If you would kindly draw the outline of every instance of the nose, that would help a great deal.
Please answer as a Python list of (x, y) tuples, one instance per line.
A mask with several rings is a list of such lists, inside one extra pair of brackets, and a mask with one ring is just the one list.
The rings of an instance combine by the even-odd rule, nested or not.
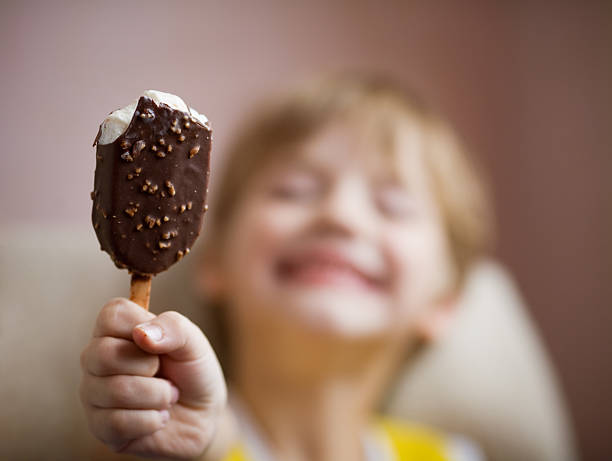
[(362, 178), (354, 176), (348, 176), (332, 183), (321, 199), (316, 219), (316, 226), (321, 231), (352, 237), (361, 236), (371, 236), (375, 225), (376, 219), (367, 185)]

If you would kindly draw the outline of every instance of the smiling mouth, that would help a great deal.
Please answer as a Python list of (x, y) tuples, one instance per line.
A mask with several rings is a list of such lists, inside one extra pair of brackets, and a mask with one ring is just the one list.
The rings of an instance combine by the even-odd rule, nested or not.
[(368, 274), (344, 258), (334, 254), (318, 254), (314, 253), (300, 256), (280, 261), (276, 269), (276, 273), (280, 280), (291, 284), (313, 286), (324, 286), (381, 291), (387, 287), (385, 278)]

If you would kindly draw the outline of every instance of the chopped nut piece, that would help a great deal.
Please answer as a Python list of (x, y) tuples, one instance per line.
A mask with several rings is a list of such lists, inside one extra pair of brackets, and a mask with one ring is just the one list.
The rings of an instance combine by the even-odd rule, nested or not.
[(142, 190), (149, 193), (151, 195), (155, 194), (157, 192), (158, 188), (158, 186), (154, 184), (148, 186), (148, 189), (146, 184), (145, 183)]
[(195, 145), (189, 152), (189, 158), (191, 158), (196, 155), (199, 151), (200, 149), (200, 145)]
[(183, 203), (180, 207), (180, 209), (179, 213), (183, 213), (186, 209), (186, 207)]
[(178, 138), (178, 141), (181, 142), (185, 140), (186, 139), (184, 135), (180, 135)]
[(188, 201), (187, 204), (187, 209), (190, 210), (191, 210), (193, 205), (191, 201)]
[(137, 155), (138, 154), (146, 147), (146, 143), (142, 140), (140, 140), (136, 142), (133, 147), (132, 150), (133, 155)]
[(167, 150), (168, 153), (171, 153), (173, 151), (173, 147), (172, 145), (168, 145)]
[(138, 210), (136, 207), (132, 207), (130, 208), (126, 208), (124, 211), (128, 216), (133, 217)]
[(190, 123), (188, 122), (187, 122), (184, 124), (184, 128), (187, 129), (191, 128), (190, 127)]
[(153, 145), (151, 148), (151, 149), (153, 152), (157, 152), (158, 149), (156, 145)]
[(144, 110), (146, 111), (137, 115), (142, 119), (148, 121), (154, 118), (155, 118), (155, 116), (152, 110), (148, 108)]
[(166, 249), (171, 247), (171, 242), (167, 242), (161, 241), (158, 244), (160, 249)]
[(134, 160), (132, 156), (131, 156), (129, 152), (125, 152), (120, 155), (121, 159), (128, 162), (133, 162)]
[(169, 221), (169, 217), (168, 216), (164, 216), (163, 219), (164, 222), (168, 222)]
[(140, 223), (136, 226), (136, 230), (138, 231), (141, 231), (143, 227), (143, 225), (144, 224)]
[(126, 140), (125, 139), (121, 141), (120, 146), (121, 148), (126, 150), (130, 147), (130, 143)]
[(170, 195), (171, 196), (175, 196), (176, 193), (175, 188), (171, 181), (167, 180), (165, 183), (166, 186)]
[(144, 220), (148, 227), (151, 229), (155, 226), (156, 222), (155, 218), (150, 215), (147, 215)]

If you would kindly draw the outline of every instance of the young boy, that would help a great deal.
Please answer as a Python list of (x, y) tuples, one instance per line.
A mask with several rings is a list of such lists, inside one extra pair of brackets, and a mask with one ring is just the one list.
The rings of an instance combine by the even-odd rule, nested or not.
[(185, 459), (273, 461), (408, 460), (478, 459), (475, 451), (431, 430), (376, 416), (377, 405), (396, 371), (424, 339), (435, 340), (449, 319), (468, 268), (486, 248), (490, 234), (488, 209), (481, 182), (447, 125), (417, 98), (381, 80), (341, 78), (316, 83), (260, 111), (231, 149), (206, 229), (201, 284), (224, 320), (229, 347), (225, 369), (231, 379), (230, 405), (226, 405), (226, 384), (215, 354), (199, 328), (175, 311), (156, 316), (123, 299), (114, 299), (101, 310), (91, 342), (82, 353), (83, 376), (81, 395), (93, 434), (118, 452)]

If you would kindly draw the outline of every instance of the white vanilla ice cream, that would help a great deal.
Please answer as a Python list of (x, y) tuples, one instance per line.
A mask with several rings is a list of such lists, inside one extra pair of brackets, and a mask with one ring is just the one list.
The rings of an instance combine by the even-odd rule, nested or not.
[[(114, 111), (106, 117), (101, 126), (100, 136), (97, 143), (101, 145), (113, 143), (119, 136), (125, 132), (132, 119), (138, 103), (138, 98), (125, 107)], [(151, 99), (158, 105), (162, 103), (167, 105), (173, 109), (188, 113), (204, 125), (208, 125), (208, 120), (206, 116), (197, 112), (195, 109), (188, 107), (184, 101), (179, 97), (175, 95), (155, 90), (145, 90), (142, 95)]]

